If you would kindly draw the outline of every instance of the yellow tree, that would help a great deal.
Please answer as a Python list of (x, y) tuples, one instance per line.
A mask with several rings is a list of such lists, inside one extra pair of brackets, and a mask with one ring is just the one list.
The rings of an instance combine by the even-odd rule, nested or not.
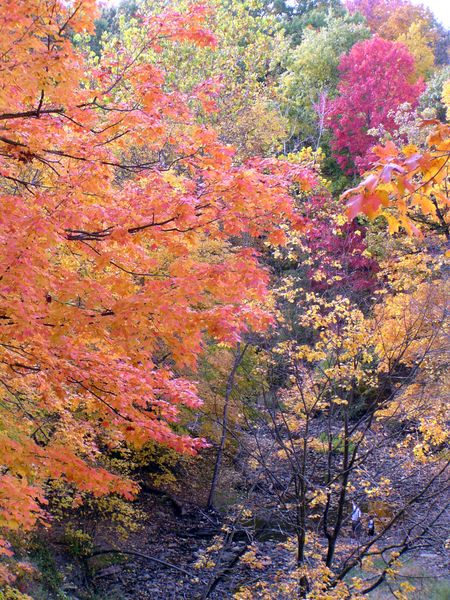
[[(290, 570), (286, 569), (250, 591), (243, 586), (236, 598), (304, 597), (313, 598), (339, 598), (364, 596), (387, 580), (398, 586), (399, 598), (407, 591), (396, 579), (402, 557), (411, 553), (439, 527), (447, 505), (438, 498), (448, 484), (448, 461), (444, 449), (449, 433), (442, 424), (447, 415), (447, 398), (445, 390), (433, 395), (446, 384), (448, 359), (448, 332), (445, 327), (448, 289), (439, 278), (439, 269), (425, 269), (415, 282), (411, 276), (411, 262), (407, 261), (379, 296), (372, 314), (366, 316), (347, 299), (339, 296), (330, 301), (317, 294), (307, 294), (301, 302), (304, 311), (299, 311), (299, 325), (309, 332), (309, 342), (305, 344), (291, 338), (274, 348), (290, 365), (289, 385), (275, 403), (267, 406), (265, 426), (255, 434), (257, 440), (251, 457), (256, 476), (266, 480), (264, 510), (285, 532), (294, 532)], [(352, 535), (350, 531), (351, 502), (357, 503), (363, 513), (361, 529)], [(365, 534), (369, 515), (375, 520), (375, 535)], [(273, 444), (267, 443), (267, 427), (272, 432)], [(388, 262), (383, 278), (392, 270)]]
[(412, 22), (408, 29), (397, 38), (398, 41), (406, 45), (411, 54), (414, 58), (416, 75), (425, 79), (428, 78), (433, 71), (434, 66), (433, 38), (430, 34), (430, 27), (429, 22), (423, 20)]
[(447, 111), (447, 119), (450, 120), (450, 80), (444, 84), (443, 89), (443, 99), (442, 97), (443, 102), (446, 107)]

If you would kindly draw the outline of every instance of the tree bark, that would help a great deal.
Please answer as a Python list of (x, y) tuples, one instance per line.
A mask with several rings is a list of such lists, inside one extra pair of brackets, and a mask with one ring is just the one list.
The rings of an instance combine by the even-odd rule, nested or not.
[(222, 427), (221, 436), (216, 458), (212, 480), (206, 508), (214, 508), (214, 498), (219, 477), (223, 456), (225, 446), (228, 423), (229, 404), (230, 404), (231, 395), (234, 385), (236, 373), (241, 363), (248, 346), (247, 343), (241, 351), (241, 344), (238, 343), (232, 368), (228, 376), (225, 393), (222, 421)]

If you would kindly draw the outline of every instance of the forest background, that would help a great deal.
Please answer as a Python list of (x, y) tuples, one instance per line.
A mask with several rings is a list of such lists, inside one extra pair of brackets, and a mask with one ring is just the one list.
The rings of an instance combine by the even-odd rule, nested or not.
[(93, 0), (2, 0), (0, 50), (0, 261), (0, 599), (124, 599), (445, 598), (448, 594), (448, 371), (448, 293), (450, 149), (450, 33), (426, 7), (403, 0), (311, 0), (295, 3), (282, 0), (126, 1), (101, 6)]

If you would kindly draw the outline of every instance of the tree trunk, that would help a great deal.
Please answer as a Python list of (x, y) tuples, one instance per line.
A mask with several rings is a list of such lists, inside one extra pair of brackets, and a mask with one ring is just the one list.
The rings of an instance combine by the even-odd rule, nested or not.
[(214, 498), (221, 467), (225, 445), (228, 422), (228, 414), (231, 395), (234, 385), (236, 373), (248, 346), (247, 343), (241, 351), (241, 344), (238, 343), (234, 360), (233, 365), (228, 377), (226, 386), (223, 411), (222, 420), (222, 428), (220, 441), (217, 453), (211, 485), (207, 504), (207, 508), (214, 508)]

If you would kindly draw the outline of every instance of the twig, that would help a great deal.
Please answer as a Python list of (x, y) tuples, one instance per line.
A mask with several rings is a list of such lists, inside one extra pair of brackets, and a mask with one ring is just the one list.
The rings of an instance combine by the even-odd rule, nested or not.
[(90, 558), (100, 555), (115, 553), (134, 556), (155, 562), (178, 571), (189, 577), (193, 575), (186, 570), (173, 564), (158, 558), (138, 552), (128, 550), (106, 549), (104, 550), (98, 550), (93, 552), (89, 557)]

